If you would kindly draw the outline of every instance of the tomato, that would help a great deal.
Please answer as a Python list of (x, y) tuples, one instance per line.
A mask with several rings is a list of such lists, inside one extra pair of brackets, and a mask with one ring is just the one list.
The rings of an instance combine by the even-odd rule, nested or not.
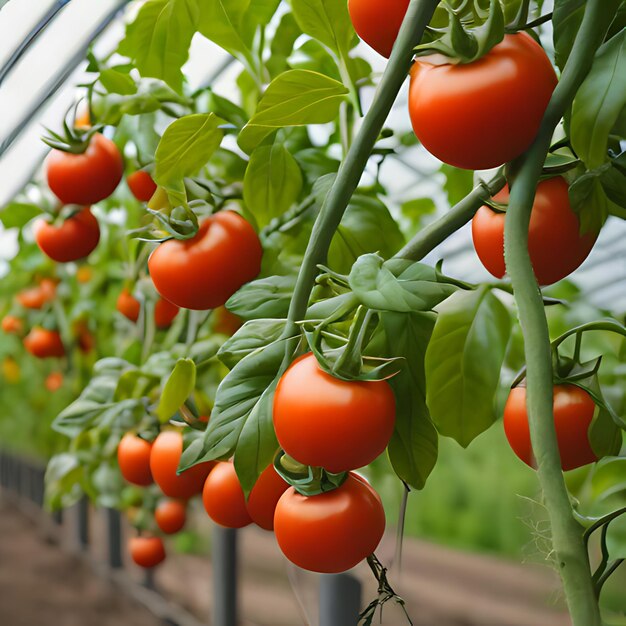
[(381, 540), (385, 529), (385, 514), (379, 495), (366, 481), (351, 473), (343, 485), (332, 491), (309, 497), (300, 494), (291, 486), (278, 501), (274, 519), (274, 530), (278, 544), (287, 558), (301, 568), (322, 573), (338, 573), (350, 569), (374, 552)]
[(3, 331), (8, 334), (21, 334), (23, 330), (24, 326), (23, 320), (17, 316), (8, 315), (3, 318), (1, 326)]
[[(596, 461), (597, 457), (592, 448), (588, 436), (588, 431), (596, 409), (593, 399), (585, 390), (573, 385), (556, 385), (553, 390), (554, 396), (553, 405), (555, 426), (561, 461), (562, 470), (568, 471)], [(506, 436), (515, 454), (530, 467), (536, 467), (532, 450), (526, 403), (526, 387), (517, 387), (511, 390), (504, 409), (504, 427)]]
[(62, 387), (63, 383), (63, 374), (60, 372), (52, 372), (46, 377), (45, 384), (46, 389), (51, 392), (56, 392)]
[(153, 481), (150, 464), (152, 445), (151, 443), (131, 433), (128, 433), (123, 436), (118, 446), (117, 453), (117, 460), (122, 476), (130, 483), (141, 486), (149, 486)]
[(46, 171), (48, 184), (53, 193), (65, 204), (92, 205), (110, 196), (115, 190), (123, 175), (123, 161), (121, 153), (114, 142), (99, 133), (94, 133), (85, 152), (80, 155), (53, 149), (46, 160)]
[(75, 332), (77, 336), (78, 346), (82, 353), (87, 354), (93, 350), (95, 346), (95, 338), (89, 329), (85, 321), (80, 321), (75, 326)]
[(129, 188), (136, 199), (143, 202), (148, 202), (158, 187), (148, 172), (142, 170), (138, 170), (128, 175), (126, 181)]
[(247, 509), (252, 521), (265, 530), (273, 530), (274, 524), (274, 513), (279, 499), (289, 486), (276, 471), (273, 465), (269, 465), (261, 474), (250, 493), (247, 503)]
[(323, 467), (333, 473), (354, 469), (368, 464), (384, 451), (392, 435), (395, 421), (395, 397), (389, 384), (384, 381), (345, 381), (332, 377), (321, 369), (311, 352), (294, 361), (279, 381), (274, 397), (273, 420), (277, 438), (283, 450), (297, 461), (307, 465)]
[(241, 528), (250, 524), (252, 520), (248, 512), (244, 494), (232, 462), (219, 462), (207, 477), (202, 494), (204, 508), (211, 519), (222, 526), (230, 528)]
[(82, 284), (88, 283), (91, 280), (93, 273), (92, 269), (88, 266), (84, 265), (77, 269), (76, 276), (77, 281)]
[(386, 0), (382, 2), (378, 0), (348, 0), (348, 8), (353, 26), (359, 37), (380, 54), (388, 59), (390, 55), (409, 4), (409, 0)]
[(166, 556), (163, 540), (159, 537), (147, 536), (131, 537), (129, 543), (129, 550), (132, 560), (138, 565), (144, 568), (152, 568), (164, 561)]
[(91, 123), (91, 117), (89, 109), (85, 108), (84, 110), (77, 115), (74, 124), (74, 128), (82, 130), (91, 128), (92, 124)]
[(78, 260), (87, 257), (96, 247), (100, 238), (100, 230), (97, 219), (93, 215), (89, 207), (85, 207), (80, 212), (65, 220), (61, 226), (56, 226), (40, 219), (35, 226), (35, 239), (40, 249), (49, 257), (55, 261), (64, 263)]
[(26, 308), (33, 309), (40, 309), (49, 301), (53, 300), (56, 294), (56, 283), (51, 279), (43, 279), (38, 286), (29, 288), (21, 291), (16, 296), (17, 301)]
[(167, 534), (173, 534), (178, 532), (184, 527), (186, 520), (186, 503), (179, 500), (161, 500), (158, 504), (155, 510), (155, 520), (161, 531)]
[(428, 151), (445, 163), (464, 169), (487, 169), (509, 162), (523, 153), (534, 140), (544, 113), (557, 82), (556, 74), (544, 50), (527, 33), (509, 34), (485, 56), (472, 63), (435, 65), (426, 58), (418, 58), (412, 68), (409, 95), (409, 112), (415, 134)]
[(172, 323), (174, 319), (179, 313), (179, 307), (161, 298), (159, 298), (155, 304), (154, 317), (157, 328), (162, 329), (168, 328)]
[(180, 307), (198, 310), (212, 309), (221, 306), (245, 283), (255, 278), (260, 271), (262, 248), (258, 237), (250, 224), (239, 215), (231, 211), (222, 211), (204, 220), (197, 234), (189, 240), (169, 240), (159, 245), (150, 256), (148, 264), (151, 277), (157, 290), (161, 296)]
[(61, 357), (65, 355), (65, 349), (60, 335), (58, 331), (48, 330), (41, 327), (34, 327), (24, 339), (23, 344), (28, 352), (39, 358), (57, 357)]
[(183, 441), (182, 434), (177, 431), (162, 431), (153, 443), (150, 459), (150, 467), (153, 478), (164, 494), (172, 498), (188, 499), (201, 492), (207, 476), (216, 463), (210, 462), (201, 463), (190, 468), (181, 474), (177, 475), (178, 466), (183, 449)]
[[(549, 285), (566, 277), (581, 265), (592, 249), (597, 236), (592, 233), (580, 234), (580, 225), (578, 217), (570, 206), (567, 183), (561, 176), (539, 182), (531, 214), (529, 232), (528, 248), (535, 275), (540, 285)], [(505, 275), (504, 246), (505, 213), (499, 213), (486, 206), (482, 206), (472, 220), (472, 233), (475, 249), (482, 263), (491, 274), (499, 278)], [(509, 189), (505, 188), (493, 197), (497, 203), (506, 203), (509, 199)]]
[(128, 319), (133, 322), (137, 322), (140, 312), (141, 307), (139, 302), (130, 292), (126, 287), (120, 293), (117, 300), (116, 307), (117, 310)]
[(236, 315), (232, 313), (222, 305), (221, 307), (216, 308), (212, 315), (213, 329), (214, 332), (230, 336), (234, 335), (237, 330), (242, 326), (243, 320)]
[(19, 383), (21, 376), (21, 371), (20, 367), (18, 363), (14, 358), (10, 356), (6, 356), (2, 362), (2, 373), (5, 378), (9, 383), (14, 384)]

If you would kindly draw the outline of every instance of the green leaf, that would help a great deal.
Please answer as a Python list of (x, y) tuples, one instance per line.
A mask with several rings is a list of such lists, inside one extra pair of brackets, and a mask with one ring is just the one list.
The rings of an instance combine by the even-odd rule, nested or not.
[(109, 93), (115, 93), (123, 95), (131, 95), (137, 93), (137, 86), (135, 82), (129, 74), (117, 71), (113, 69), (105, 69), (100, 74), (99, 79), (101, 83)]
[(593, 497), (600, 500), (608, 498), (616, 494), (626, 492), (626, 457), (621, 457), (617, 458), (608, 458), (600, 460), (594, 468), (591, 480), (591, 492)]
[(291, 154), (280, 143), (276, 142), (269, 146), (260, 146), (253, 151), (245, 174), (243, 196), (247, 207), (254, 216), (259, 228), (267, 225), (270, 221), (286, 212), (297, 200), (302, 189), (303, 181), (299, 165)]
[(252, 0), (201, 0), (200, 5), (200, 16), (198, 24), (198, 29), (200, 33), (234, 56), (241, 56), (249, 58), (250, 54), (248, 47), (241, 37), (241, 21)]
[(571, 51), (576, 36), (580, 27), (584, 13), (586, 0), (555, 0), (554, 4), (552, 24), (553, 24), (553, 37), (555, 52), (555, 60), (557, 65), (562, 71)]
[(426, 403), (426, 387), (424, 363), (424, 357), (435, 322), (435, 315), (431, 313), (400, 313), (382, 312), (381, 317), (390, 354), (406, 358), (406, 364), (398, 374), (389, 380), (396, 396), (396, 421), (394, 433), (388, 447), (389, 458), (396, 474), (406, 483), (417, 489), (422, 489), (437, 460), (438, 452), (438, 434), (431, 420)]
[(474, 186), (473, 179), (473, 172), (470, 170), (465, 170), (451, 166), (447, 164), (443, 164), (440, 168), (446, 179), (443, 187), (448, 199), (448, 204), (452, 207), (466, 197), (472, 190)]
[(347, 2), (332, 0), (291, 0), (293, 14), (302, 31), (327, 46), (336, 53), (345, 54), (352, 47), (352, 43), (355, 39), (354, 31), (347, 8)]
[(348, 273), (352, 265), (359, 256), (377, 251), (382, 257), (389, 257), (396, 253), (404, 244), (404, 238), (396, 222), (385, 205), (378, 199), (367, 196), (355, 194), (352, 199), (332, 240), (328, 255), (328, 264), (334, 270), (341, 273)]
[(21, 228), (37, 216), (41, 215), (41, 211), (40, 207), (34, 204), (17, 202), (11, 202), (0, 209), (0, 220), (5, 228)]
[(622, 432), (613, 419), (610, 412), (605, 408), (601, 406), (597, 406), (596, 414), (589, 428), (588, 436), (594, 453), (600, 458), (607, 456), (613, 456), (619, 454), (622, 444)]
[(438, 283), (436, 271), (429, 266), (397, 258), (385, 263), (379, 255), (369, 254), (360, 257), (355, 263), (349, 275), (350, 287), (361, 303), (371, 309), (383, 311), (405, 312), (418, 311), (429, 311), (456, 291), (456, 287), (443, 283)]
[(256, 350), (274, 341), (278, 340), (285, 327), (285, 320), (281, 319), (258, 319), (247, 322), (231, 337), (223, 344), (218, 353), (218, 357), (229, 369), (233, 369), (239, 361)]
[(134, 21), (127, 25), (125, 38), (120, 42), (118, 53), (133, 59), (141, 75), (162, 79), (180, 94), (182, 90), (183, 76), (181, 69), (187, 60), (191, 40), (195, 32), (200, 15), (198, 0), (148, 0), (140, 9)]
[(601, 166), (609, 159), (607, 149), (609, 136), (626, 104), (626, 41), (626, 28), (599, 48), (591, 70), (577, 93), (573, 104), (571, 124), (571, 141), (574, 150), (587, 166), (591, 170)]
[(427, 403), (434, 423), (441, 434), (453, 438), (464, 448), (495, 421), (494, 400), (511, 328), (511, 320), (508, 311), (486, 286), (474, 291), (458, 291), (439, 307), (437, 321), (426, 354)]
[(568, 192), (572, 209), (579, 215), (581, 233), (591, 232), (598, 233), (604, 224), (609, 214), (610, 205), (602, 183), (602, 178), (607, 167), (603, 167), (586, 173), (576, 179), (570, 186)]
[(345, 100), (348, 90), (339, 82), (321, 74), (305, 70), (291, 70), (281, 74), (271, 82), (260, 101), (256, 112), (242, 131), (238, 140), (240, 147), (249, 154), (263, 139), (276, 130), (282, 127), (329, 123), (337, 117), (340, 104)]
[(156, 166), (154, 176), (155, 182), (167, 190), (177, 192), (184, 178), (198, 173), (218, 148), (223, 137), (223, 132), (218, 128), (220, 121), (213, 113), (188, 115), (175, 121), (167, 127), (158, 145), (155, 156)]
[(245, 285), (234, 294), (226, 303), (226, 308), (243, 319), (248, 320), (260, 318), (282, 318), (286, 317), (293, 294), (297, 275), (292, 273), (284, 276), (277, 275), (253, 281)]
[(47, 464), (44, 480), (46, 505), (53, 510), (68, 507), (75, 503), (82, 496), (82, 491), (79, 486), (84, 473), (84, 469), (79, 459), (75, 454), (67, 453), (61, 453), (52, 457)]
[(195, 387), (196, 379), (196, 367), (194, 362), (190, 359), (179, 359), (164, 386), (156, 413), (161, 423), (167, 423), (185, 402), (192, 393)]

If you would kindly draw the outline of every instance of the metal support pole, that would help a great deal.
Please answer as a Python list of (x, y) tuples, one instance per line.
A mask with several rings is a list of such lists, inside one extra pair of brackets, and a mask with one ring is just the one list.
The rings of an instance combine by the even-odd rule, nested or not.
[(213, 617), (211, 622), (213, 626), (236, 626), (237, 622), (237, 533), (236, 529), (230, 529), (215, 525), (213, 529), (212, 542), (213, 588)]
[(76, 532), (79, 550), (87, 551), (89, 543), (89, 500), (84, 496), (76, 503)]
[(42, 508), (44, 507), (45, 497), (45, 468), (37, 469), (36, 478), (36, 503)]
[(321, 576), (320, 583), (320, 626), (356, 626), (361, 606), (361, 583), (353, 576), (349, 574), (330, 574)]
[(119, 511), (109, 508), (105, 510), (107, 525), (108, 553), (108, 564), (110, 568), (115, 569), (122, 567), (121, 540), (121, 519)]

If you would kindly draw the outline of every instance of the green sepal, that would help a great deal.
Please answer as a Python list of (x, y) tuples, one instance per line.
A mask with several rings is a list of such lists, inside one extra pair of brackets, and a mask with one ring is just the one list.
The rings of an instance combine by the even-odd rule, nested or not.
[(334, 474), (320, 467), (311, 467), (299, 463), (287, 455), (283, 450), (279, 450), (274, 460), (274, 467), (279, 475), (299, 493), (305, 496), (314, 496), (331, 491), (338, 488), (347, 480), (349, 473), (345, 472)]

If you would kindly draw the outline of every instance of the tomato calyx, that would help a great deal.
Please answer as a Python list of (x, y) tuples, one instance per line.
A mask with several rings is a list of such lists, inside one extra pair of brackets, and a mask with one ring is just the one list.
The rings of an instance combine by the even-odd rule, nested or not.
[(68, 124), (67, 120), (64, 120), (62, 133), (57, 133), (48, 128), (45, 128), (47, 135), (42, 136), (42, 141), (52, 148), (64, 152), (72, 154), (83, 154), (87, 150), (94, 135), (102, 131), (104, 127), (103, 125), (95, 125), (88, 128), (82, 127), (78, 127)]
[(313, 496), (334, 490), (341, 486), (348, 478), (349, 472), (343, 472), (334, 474), (320, 467), (312, 467), (302, 464), (290, 457), (281, 449), (277, 454), (274, 460), (274, 467), (280, 476), (299, 493), (305, 496)]

